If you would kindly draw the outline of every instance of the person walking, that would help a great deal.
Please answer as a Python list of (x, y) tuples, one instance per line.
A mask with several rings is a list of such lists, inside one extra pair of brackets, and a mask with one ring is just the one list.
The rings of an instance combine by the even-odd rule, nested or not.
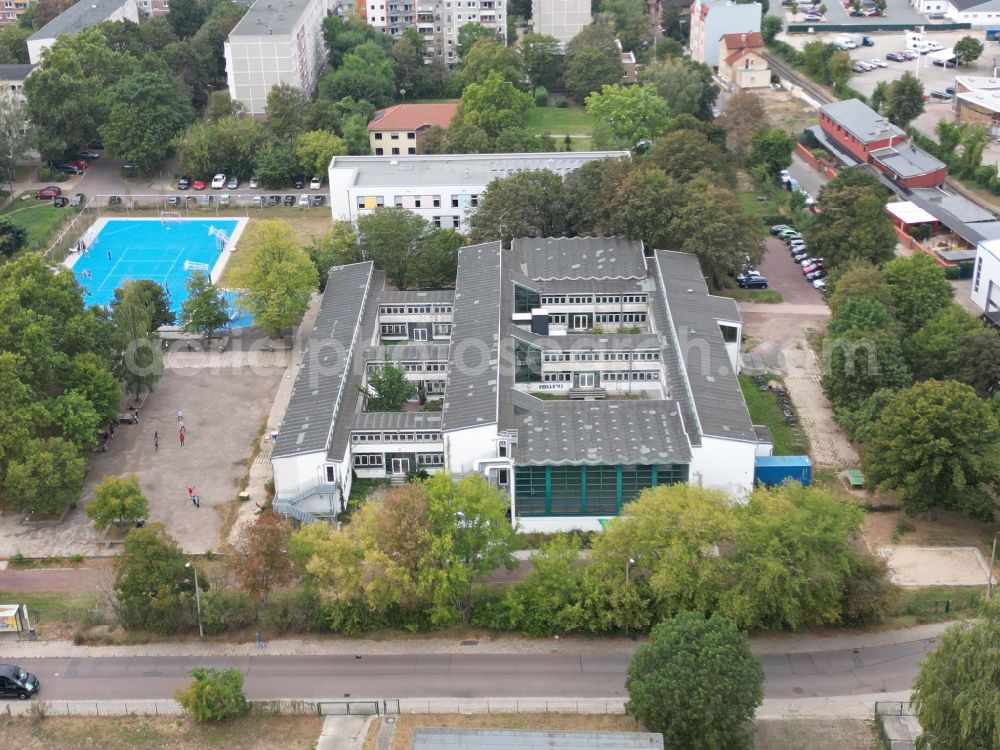
[(256, 640), (256, 645), (258, 650), (264, 650), (265, 643), (260, 633), (258, 631), (255, 636)]
[(179, 438), (180, 446), (183, 447), (185, 446), (185, 435), (183, 429), (179, 432)]
[(110, 250), (108, 250), (107, 253), (107, 258), (110, 262), (112, 259), (112, 255)]
[(178, 410), (177, 413), (177, 420), (179, 423), (183, 421), (183, 414), (182, 410)]
[(158, 431), (155, 431), (153, 440), (154, 444), (154, 451), (158, 451)]
[(199, 494), (195, 493), (191, 495), (191, 499), (192, 503), (196, 509), (200, 507), (200, 499)]

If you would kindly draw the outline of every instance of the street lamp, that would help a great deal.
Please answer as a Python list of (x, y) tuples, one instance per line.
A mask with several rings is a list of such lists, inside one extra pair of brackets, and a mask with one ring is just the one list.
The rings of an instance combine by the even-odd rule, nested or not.
[(200, 602), (200, 595), (198, 581), (198, 576), (196, 567), (190, 561), (185, 563), (185, 568), (191, 568), (194, 572), (194, 578), (196, 602), (196, 607), (198, 620), (199, 636), (203, 638), (203, 633), (202, 616)]
[[(628, 556), (626, 557), (625, 574), (625, 582), (627, 588), (629, 581), (630, 566), (636, 562), (634, 558)], [(625, 635), (628, 636), (629, 630), (628, 614), (626, 612), (625, 619)]]
[(986, 595), (986, 599), (989, 600), (992, 592), (993, 584), (993, 571), (996, 558), (997, 544), (997, 540), (1000, 536), (1000, 532), (997, 532), (994, 537), (992, 544), (991, 560), (988, 572), (988, 583)]

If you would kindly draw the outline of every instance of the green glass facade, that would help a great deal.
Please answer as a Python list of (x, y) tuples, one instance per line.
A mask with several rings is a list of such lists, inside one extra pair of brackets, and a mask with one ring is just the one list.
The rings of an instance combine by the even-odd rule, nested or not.
[(689, 468), (687, 464), (625, 466), (617, 465), (583, 466), (515, 466), (515, 492), (516, 514), (520, 516), (615, 515), (619, 513), (623, 504), (632, 501), (644, 488), (689, 481)]

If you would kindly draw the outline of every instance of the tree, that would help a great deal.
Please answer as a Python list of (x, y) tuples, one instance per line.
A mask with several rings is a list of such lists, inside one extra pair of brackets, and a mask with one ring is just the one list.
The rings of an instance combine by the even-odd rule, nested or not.
[(428, 229), (428, 224), (423, 218), (402, 207), (380, 207), (359, 218), (357, 222), (359, 248), (364, 259), (374, 261), (376, 267), (385, 270), (389, 279), (397, 288), (405, 289), (410, 272), (410, 266)]
[(26, 41), (31, 34), (31, 30), (15, 26), (7, 26), (0, 30), (0, 64), (29, 64), (29, 58)]
[[(154, 317), (159, 315), (161, 320), (167, 316), (159, 311), (165, 301), (165, 295), (157, 283), (148, 281), (128, 282), (116, 291), (112, 309), (119, 354), (116, 373), (130, 395), (136, 396), (144, 392), (151, 392), (163, 374), (163, 361), (158, 336), (154, 333), (158, 325), (154, 325)], [(174, 316), (168, 307), (169, 319), (173, 320)]]
[(300, 88), (287, 83), (281, 83), (273, 86), (268, 93), (266, 106), (267, 120), (266, 127), (278, 140), (293, 140), (305, 131), (304, 122), (309, 103), (307, 98)]
[[(672, 222), (683, 204), (685, 187), (651, 164), (641, 164), (631, 168), (620, 162), (610, 162), (602, 175), (600, 202), (595, 207), (595, 224), (590, 229), (606, 235), (622, 234), (633, 239), (640, 239), (647, 247), (662, 248), (675, 246), (678, 239), (673, 233)], [(570, 195), (563, 200), (570, 205)]]
[(591, 92), (598, 91), (605, 85), (612, 85), (620, 82), (624, 74), (620, 51), (617, 45), (614, 33), (606, 24), (596, 23), (585, 27), (568, 43), (565, 57), (564, 80), (566, 89), (575, 100), (582, 103)]
[(521, 54), (525, 73), (532, 87), (542, 86), (548, 89), (561, 85), (564, 65), (564, 56), (559, 52), (560, 46), (558, 40), (553, 37), (535, 33), (527, 33), (521, 40)]
[(745, 164), (750, 149), (751, 139), (761, 126), (765, 124), (765, 113), (759, 97), (748, 91), (738, 91), (727, 100), (721, 116), (716, 122), (725, 129), (726, 146), (733, 154), (739, 164)]
[(0, 218), (0, 254), (9, 258), (24, 247), (27, 237), (27, 232), (25, 228), (6, 218)]
[(923, 84), (912, 74), (907, 72), (891, 83), (889, 87), (884, 106), (884, 113), (891, 122), (904, 130), (908, 128), (911, 122), (923, 112), (925, 105)]
[(260, 608), (272, 588), (288, 584), (293, 578), (293, 561), (287, 550), (292, 531), (291, 523), (274, 513), (264, 513), (257, 516), (252, 523), (245, 526), (236, 541), (227, 563), (230, 571)]
[(453, 128), (468, 126), (480, 129), (493, 144), (506, 130), (526, 127), (533, 105), (531, 96), (517, 89), (497, 72), (493, 70), (483, 82), (468, 85), (463, 91), (460, 104), (453, 123)]
[(194, 119), (189, 97), (177, 80), (168, 74), (154, 71), (137, 73), (122, 80), (108, 92), (109, 112), (107, 122), (98, 129), (108, 152), (124, 161), (136, 164), (145, 174), (156, 168), (170, 152), (173, 139)]
[(40, 29), (52, 20), (75, 4), (75, 0), (38, 0), (31, 19), (33, 29)]
[(626, 686), (629, 696), (625, 710), (652, 731), (662, 733), (665, 746), (718, 750), (752, 747), (752, 739), (748, 726), (763, 698), (763, 671), (751, 652), (746, 635), (740, 632), (731, 620), (716, 614), (706, 618), (702, 613), (686, 612), (654, 626), (650, 636), (650, 643), (639, 646), (630, 664)]
[(560, 534), (541, 545), (539, 551), (530, 558), (532, 571), (516, 585), (508, 588), (504, 600), (510, 627), (522, 631), (527, 635), (544, 637), (577, 629), (580, 624), (576, 615), (581, 598), (581, 587), (583, 583), (583, 569), (579, 564), (580, 539), (574, 535)]
[(783, 21), (781, 17), (773, 15), (765, 15), (761, 24), (761, 33), (766, 44), (771, 44), (783, 28)]
[(464, 60), (475, 45), (481, 41), (494, 41), (496, 37), (493, 31), (478, 23), (471, 22), (463, 25), (459, 28), (457, 38), (456, 52), (460, 60)]
[(761, 127), (751, 136), (748, 163), (752, 166), (760, 168), (770, 178), (777, 178), (781, 171), (792, 164), (792, 153), (795, 147), (795, 139), (784, 130), (780, 128), (773, 128)]
[(368, 119), (360, 114), (352, 114), (345, 118), (342, 125), (342, 136), (347, 147), (348, 154), (355, 155), (370, 155), (371, 151), (367, 128)]
[(105, 529), (114, 522), (122, 532), (129, 525), (146, 518), (149, 512), (148, 503), (141, 490), (138, 476), (133, 474), (126, 476), (107, 476), (94, 487), (95, 497), (86, 507), (87, 516), (92, 519), (97, 529)]
[(848, 52), (844, 50), (837, 50), (830, 55), (827, 64), (827, 73), (830, 81), (836, 89), (840, 89), (846, 85), (852, 74), (852, 68), (855, 63)]
[(477, 241), (501, 240), (507, 248), (514, 237), (551, 237), (562, 236), (566, 229), (565, 217), (566, 209), (562, 194), (562, 177), (548, 170), (532, 170), (517, 173), (495, 180), (487, 185), (478, 207), (472, 215), (470, 221), (472, 238)]
[(891, 221), (884, 209), (887, 192), (874, 177), (856, 169), (846, 169), (821, 189), (819, 200), (824, 209), (805, 230), (805, 237), (810, 247), (815, 249), (818, 255), (824, 257), (828, 267), (835, 268), (858, 262), (879, 265), (894, 257), (896, 237)]
[(906, 364), (898, 334), (893, 330), (858, 330), (854, 329), (835, 337), (824, 338), (822, 351), (823, 371), (822, 386), (835, 408), (852, 407), (862, 402), (881, 388), (899, 389), (910, 384), (912, 379)]
[(356, 47), (349, 53), (345, 55), (340, 67), (329, 67), (320, 80), (320, 98), (336, 101), (348, 97), (361, 101), (367, 101), (377, 108), (385, 106), (392, 102), (395, 96), (395, 73), (392, 60), (388, 58), (384, 48), (374, 41), (369, 41)]
[(1000, 470), (1000, 426), (990, 408), (969, 386), (953, 381), (928, 380), (900, 392), (882, 412), (865, 457), (865, 472), (875, 484), (883, 488), (898, 489), (904, 509), (912, 516), (938, 507), (960, 510), (976, 518), (992, 519), (994, 502), (990, 494), (981, 488), (982, 484), (992, 481)]
[(459, 79), (463, 88), (474, 83), (482, 83), (494, 72), (517, 89), (522, 90), (526, 88), (526, 76), (522, 58), (516, 50), (501, 43), (480, 38), (462, 58), (462, 64), (458, 73)]
[(206, 8), (199, 0), (172, 0), (166, 18), (175, 35), (180, 39), (186, 39), (192, 36), (200, 29), (206, 18)]
[[(182, 170), (189, 173), (206, 175), (217, 173), (241, 175), (252, 174), (265, 140), (261, 125), (251, 118), (232, 117), (210, 122), (198, 122), (191, 126), (175, 139), (178, 161)], [(294, 166), (294, 154), (285, 161), (290, 166)], [(291, 143), (283, 142), (287, 150), (286, 154), (292, 150)]]
[(342, 139), (336, 135), (325, 131), (304, 132), (299, 138), (296, 153), (299, 165), (306, 174), (319, 175), (325, 175), (333, 156), (347, 154), (346, 145)]
[(865, 263), (853, 263), (846, 266), (834, 283), (833, 291), (828, 298), (828, 303), (832, 311), (836, 311), (839, 306), (853, 299), (868, 299), (888, 307), (889, 303), (889, 292), (883, 280), (880, 269), (873, 265)]
[(896, 333), (897, 323), (889, 310), (882, 304), (874, 300), (865, 298), (857, 298), (848, 300), (834, 310), (831, 318), (827, 326), (827, 335), (835, 337), (857, 331), (873, 331), (886, 330)]
[[(131, 629), (148, 628), (159, 633), (174, 633), (193, 623), (194, 587), (193, 576), (186, 568), (186, 557), (173, 538), (167, 534), (162, 523), (149, 523), (141, 528), (132, 529), (125, 537), (122, 552), (115, 560), (114, 606), (124, 628)], [(205, 579), (203, 575), (198, 577), (201, 588), (205, 588)]]
[(969, 337), (983, 330), (979, 321), (958, 304), (951, 303), (937, 311), (923, 326), (904, 341), (904, 350), (915, 380), (956, 378), (964, 366), (965, 344)]
[(316, 269), (319, 281), (319, 291), (322, 292), (325, 288), (330, 269), (335, 266), (344, 265), (361, 261), (362, 257), (352, 222), (345, 221), (336, 221), (329, 232), (325, 235), (314, 239), (307, 251)]
[(976, 38), (969, 36), (965, 36), (954, 44), (953, 48), (955, 56), (960, 64), (965, 65), (972, 63), (980, 57), (984, 50), (983, 44)]
[(967, 335), (959, 345), (956, 356), (960, 363), (955, 374), (956, 378), (974, 388), (980, 397), (986, 399), (995, 395), (1000, 387), (1000, 339), (993, 330), (981, 329)]
[(31, 439), (21, 451), (21, 456), (8, 464), (5, 486), (5, 494), (14, 510), (27, 512), (38, 516), (53, 515), (58, 516), (78, 500), (83, 487), (86, 465), (75, 445), (60, 437)]
[(649, 9), (643, 0), (604, 0), (601, 4), (602, 11), (610, 15), (613, 27), (624, 51), (639, 51), (651, 45), (653, 31), (649, 21)]
[(413, 289), (438, 289), (444, 287), (454, 287), (456, 280), (459, 248), (466, 244), (465, 238), (453, 229), (432, 228), (419, 242), (406, 273), (406, 287)]
[(250, 708), (243, 692), (243, 675), (239, 669), (230, 669), (219, 672), (212, 668), (194, 668), (189, 674), (194, 678), (192, 683), (184, 690), (177, 689), (174, 696), (187, 713), (200, 722), (212, 721), (219, 722), (232, 717), (248, 713)]
[(396, 90), (401, 89), (415, 98), (431, 96), (437, 93), (437, 86), (429, 67), (424, 64), (424, 58), (430, 55), (425, 48), (424, 41), (416, 29), (411, 27), (404, 32), (395, 42), (388, 52), (394, 63)]
[(657, 139), (656, 143), (649, 155), (647, 161), (664, 171), (668, 177), (684, 183), (700, 177), (713, 181), (719, 181), (731, 186), (735, 185), (734, 174), (728, 157), (719, 146), (710, 142), (701, 131), (689, 129), (676, 129), (671, 131)]
[(139, 296), (143, 306), (148, 310), (150, 317), (150, 332), (162, 326), (174, 324), (176, 316), (170, 306), (169, 298), (164, 288), (156, 282), (148, 279), (141, 279), (135, 281), (131, 281), (115, 289), (114, 296), (110, 304), (113, 317), (117, 309), (123, 305), (124, 294), (125, 290), (134, 290)]
[(363, 385), (357, 385), (358, 392), (366, 398), (366, 411), (371, 412), (399, 412), (404, 410), (406, 404), (417, 392), (416, 386), (405, 377), (405, 370), (399, 365), (390, 362), (387, 358), (380, 366), (369, 369), (367, 376), (367, 382)]
[(653, 62), (643, 70), (641, 80), (652, 84), (666, 101), (673, 115), (688, 113), (701, 120), (712, 120), (712, 110), (719, 93), (719, 87), (714, 82), (712, 71), (708, 66), (686, 58), (666, 58)]
[(943, 270), (934, 259), (924, 253), (917, 253), (909, 258), (896, 258), (885, 265), (882, 274), (889, 296), (889, 307), (906, 332), (911, 333), (923, 326), (930, 318), (949, 305), (954, 295), (954, 289), (945, 278)]
[(180, 322), (184, 332), (194, 332), (204, 335), (210, 340), (213, 333), (228, 324), (229, 316), (226, 301), (219, 289), (211, 283), (207, 274), (200, 271), (194, 271), (187, 281), (187, 297), (182, 304)]
[(253, 170), (265, 187), (278, 188), (289, 184), (295, 172), (298, 168), (298, 162), (294, 148), (291, 142), (287, 141), (273, 142), (265, 143), (255, 157)]
[(204, 120), (208, 122), (215, 122), (229, 118), (242, 117), (245, 113), (245, 107), (242, 102), (232, 99), (228, 91), (214, 91), (209, 96), (207, 104), (203, 113)]
[(260, 326), (268, 336), (276, 336), (300, 319), (308, 307), (311, 296), (317, 287), (316, 272), (311, 260), (289, 225), (278, 221), (262, 221), (257, 224), (250, 236), (243, 239), (243, 248), (246, 258), (233, 279), (242, 289), (240, 297), (243, 304), (252, 314), (256, 325)]
[(599, 93), (591, 93), (586, 100), (586, 108), (597, 124), (595, 131), (595, 147), (600, 148), (632, 149), (641, 140), (650, 140), (663, 133), (668, 113), (667, 103), (658, 96), (654, 87), (646, 84), (626, 88), (605, 85)]
[(21, 97), (10, 96), (0, 98), (0, 182), (13, 183), (15, 176), (15, 164), (26, 158), (33, 146), (36, 130), (28, 119), (26, 105)]
[(94, 446), (99, 427), (104, 423), (85, 394), (80, 391), (68, 390), (50, 401), (46, 407), (54, 433), (71, 444), (81, 453)]
[(937, 645), (923, 663), (914, 684), (913, 703), (923, 731), (917, 743), (920, 748), (962, 748), (966, 750), (986, 750), (1000, 746), (1000, 693), (996, 689), (1000, 676), (1000, 660), (995, 646), (1000, 640), (1000, 608), (997, 598), (982, 603), (979, 619), (954, 625), (939, 636)]

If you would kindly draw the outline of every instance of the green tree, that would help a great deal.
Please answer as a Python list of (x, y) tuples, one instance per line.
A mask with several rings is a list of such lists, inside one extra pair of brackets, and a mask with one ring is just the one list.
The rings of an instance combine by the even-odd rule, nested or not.
[(387, 358), (381, 366), (370, 369), (367, 375), (367, 382), (363, 385), (357, 385), (358, 392), (366, 398), (366, 410), (370, 412), (396, 412), (403, 411), (407, 402), (417, 393), (417, 388), (413, 383), (406, 379), (404, 369), (400, 365), (390, 362)]
[(562, 236), (565, 232), (566, 207), (562, 193), (562, 177), (548, 170), (530, 170), (516, 173), (489, 183), (480, 199), (480, 204), (471, 217), (471, 236), (476, 241), (501, 240), (507, 248), (513, 238)]
[[(612, 162), (605, 169), (600, 187), (603, 192), (594, 208), (595, 222), (593, 227), (598, 233), (608, 235), (622, 234), (633, 239), (641, 239), (647, 247), (662, 248), (675, 246), (678, 239), (674, 234), (672, 222), (684, 204), (685, 187), (651, 164), (641, 164), (631, 168), (620, 162)], [(568, 194), (564, 201), (572, 207)], [(693, 190), (704, 183), (698, 182)]]
[(853, 299), (868, 299), (888, 307), (890, 303), (888, 290), (882, 278), (881, 269), (871, 264), (861, 262), (847, 265), (839, 275), (834, 284), (833, 291), (828, 298), (828, 303), (832, 311), (836, 311), (839, 306)]
[(848, 52), (844, 50), (838, 50), (831, 54), (827, 63), (827, 70), (830, 81), (837, 90), (846, 86), (852, 74), (852, 68), (855, 63)]
[(883, 304), (867, 298), (855, 298), (846, 301), (835, 309), (827, 326), (827, 334), (832, 337), (843, 335), (855, 331), (875, 331), (884, 330), (895, 331), (897, 323), (892, 314)]
[(166, 18), (175, 35), (181, 39), (186, 39), (194, 35), (206, 20), (206, 7), (198, 0), (172, 0)]
[(341, 134), (347, 147), (348, 154), (355, 155), (371, 155), (370, 144), (367, 129), (368, 118), (358, 114), (352, 114), (344, 119)]
[(732, 621), (717, 614), (707, 618), (702, 613), (686, 612), (661, 623), (652, 629), (649, 643), (638, 648), (630, 664), (626, 686), (629, 697), (625, 710), (652, 731), (662, 733), (666, 746), (713, 750), (727, 750), (753, 747), (749, 725), (763, 698), (763, 672), (751, 651), (745, 634), (740, 632)]
[(115, 289), (114, 295), (110, 305), (113, 317), (117, 308), (122, 306), (125, 290), (134, 290), (139, 295), (143, 305), (148, 310), (150, 317), (150, 332), (162, 326), (175, 324), (176, 314), (171, 310), (169, 298), (164, 288), (155, 281), (144, 279), (134, 281), (131, 281)]
[(596, 23), (585, 27), (568, 43), (565, 57), (564, 80), (566, 89), (576, 101), (583, 102), (590, 93), (601, 90), (602, 86), (620, 83), (624, 74), (620, 53), (613, 30), (603, 23)]
[[(208, 175), (220, 172), (229, 175), (249, 175), (254, 173), (254, 167), (263, 149), (264, 135), (260, 124), (251, 118), (230, 117), (211, 122), (197, 122), (176, 137), (175, 143), (179, 165), (184, 172), (199, 175)], [(294, 154), (285, 162), (294, 166)], [(292, 151), (291, 143), (284, 143), (288, 152)]]
[(80, 457), (78, 449), (70, 442), (59, 437), (31, 439), (22, 449), (19, 458), (9, 461), (5, 484), (5, 494), (14, 510), (40, 515), (59, 515), (80, 498), (85, 474), (85, 461)]
[(7, 26), (0, 30), (0, 64), (29, 64), (29, 57), (26, 42), (32, 31), (17, 26)]
[(47, 412), (57, 435), (77, 448), (81, 453), (94, 445), (99, 426), (104, 422), (84, 393), (76, 390), (68, 390), (50, 401), (47, 405)]
[(25, 228), (18, 224), (7, 218), (0, 218), (0, 254), (9, 258), (24, 247), (27, 237), (27, 232)]
[(677, 115), (686, 113), (702, 120), (711, 120), (713, 107), (719, 93), (719, 87), (714, 81), (711, 69), (705, 65), (686, 58), (675, 58), (671, 57), (655, 61), (644, 69), (641, 77), (642, 81), (652, 84), (666, 101), (672, 114)]
[(924, 111), (925, 104), (923, 84), (912, 74), (907, 72), (892, 82), (889, 86), (883, 112), (892, 123), (905, 130), (909, 127), (910, 123)]
[(959, 64), (966, 65), (971, 63), (978, 59), (982, 55), (984, 48), (982, 42), (975, 38), (970, 36), (965, 36), (954, 44), (953, 48), (955, 56), (958, 60)]
[(255, 324), (261, 327), (268, 336), (274, 337), (300, 319), (308, 307), (311, 296), (317, 287), (316, 271), (309, 256), (288, 224), (278, 221), (263, 221), (257, 223), (249, 237), (244, 238), (242, 251), (246, 257), (234, 276), (234, 282), (242, 288), (240, 298), (246, 309), (252, 313)]
[(288, 185), (298, 167), (298, 162), (294, 148), (291, 142), (286, 141), (272, 142), (265, 143), (255, 157), (253, 171), (265, 187), (276, 188)]
[(385, 270), (389, 279), (397, 288), (405, 289), (410, 272), (410, 266), (418, 252), (419, 247), (428, 230), (428, 224), (423, 218), (406, 209), (399, 207), (381, 207), (359, 218), (357, 222), (359, 248), (364, 259), (374, 261), (376, 267)]
[(267, 118), (266, 127), (277, 140), (294, 140), (305, 131), (305, 117), (308, 109), (309, 101), (300, 88), (287, 83), (281, 83), (273, 86), (268, 93), (266, 107)]
[(969, 386), (953, 381), (928, 380), (900, 392), (882, 412), (865, 457), (865, 473), (878, 487), (898, 489), (904, 509), (912, 515), (940, 508), (960, 510), (976, 518), (992, 519), (995, 502), (982, 485), (993, 480), (1000, 469), (1000, 426), (990, 408)]
[(553, 37), (535, 33), (528, 33), (521, 39), (521, 54), (525, 73), (532, 87), (543, 86), (548, 89), (561, 85), (564, 65), (564, 56), (560, 53), (560, 43)]
[(468, 85), (462, 93), (461, 102), (453, 124), (453, 129), (468, 126), (480, 129), (492, 143), (506, 131), (510, 129), (525, 128), (533, 106), (532, 97), (528, 94), (521, 91), (495, 71), (490, 73), (483, 82)]
[(949, 306), (955, 291), (945, 278), (943, 270), (933, 258), (920, 252), (909, 258), (896, 258), (885, 265), (881, 273), (889, 295), (889, 307), (906, 332), (911, 333), (917, 330), (941, 310)]
[(194, 271), (187, 281), (187, 297), (182, 304), (180, 322), (184, 332), (194, 332), (204, 335), (210, 340), (213, 333), (228, 324), (229, 316), (226, 302), (220, 290), (211, 282), (206, 274), (200, 271)]
[(917, 746), (923, 749), (933, 747), (942, 749), (987, 750), (1000, 746), (1000, 692), (995, 688), (1000, 680), (1000, 660), (995, 646), (1000, 640), (1000, 607), (996, 598), (983, 602), (978, 620), (954, 625), (940, 635), (936, 646), (923, 663), (914, 685), (913, 700), (922, 730)]
[(577, 613), (583, 580), (583, 569), (579, 563), (580, 540), (575, 535), (559, 534), (549, 541), (542, 544), (538, 552), (531, 557), (532, 571), (516, 585), (508, 588), (504, 600), (510, 627), (523, 631), (527, 635), (543, 637), (576, 629), (579, 625)]
[(964, 365), (965, 343), (970, 336), (982, 330), (982, 324), (958, 304), (951, 303), (937, 311), (923, 326), (904, 341), (904, 350), (915, 380), (956, 378)]
[(751, 136), (748, 158), (748, 163), (752, 166), (759, 167), (770, 178), (776, 178), (782, 170), (791, 165), (792, 161), (792, 153), (795, 147), (795, 139), (784, 130), (780, 128), (773, 128), (761, 127)]
[(783, 28), (783, 21), (781, 17), (773, 15), (765, 15), (761, 24), (761, 32), (766, 44), (771, 44)]
[(257, 515), (253, 522), (245, 526), (235, 542), (227, 563), (230, 572), (239, 582), (242, 587), (260, 607), (274, 587), (285, 585), (292, 581), (294, 570), (293, 561), (287, 550), (292, 531), (292, 525), (276, 513), (263, 513)]
[(335, 266), (344, 265), (361, 261), (362, 257), (352, 222), (336, 221), (328, 233), (314, 239), (307, 250), (317, 272), (320, 292), (324, 291), (330, 269)]
[(214, 91), (209, 96), (207, 104), (203, 113), (204, 120), (208, 122), (215, 122), (229, 118), (242, 117), (245, 113), (245, 106), (240, 102), (232, 99), (228, 91)]
[[(122, 552), (115, 561), (114, 605), (121, 624), (128, 629), (148, 628), (159, 633), (174, 633), (193, 624), (194, 588), (193, 575), (186, 567), (186, 556), (161, 523), (150, 523), (141, 528), (132, 529), (125, 537)], [(198, 580), (204, 591), (206, 579), (202, 574)]]
[(348, 97), (361, 101), (367, 101), (377, 108), (385, 106), (392, 102), (395, 96), (395, 72), (392, 60), (387, 55), (385, 49), (376, 42), (370, 41), (356, 47), (349, 53), (344, 56), (342, 64), (338, 67), (329, 67), (320, 80), (319, 88), (321, 98), (334, 101)]
[(453, 229), (434, 228), (429, 230), (419, 242), (411, 261), (408, 265), (406, 275), (406, 287), (413, 289), (438, 289), (444, 287), (454, 287), (457, 275), (458, 253), (459, 249), (466, 244), (464, 237)]
[(715, 121), (725, 129), (725, 144), (736, 159), (738, 164), (745, 164), (751, 147), (751, 140), (757, 131), (766, 124), (764, 110), (760, 97), (748, 91), (739, 91), (728, 98), (721, 116)]
[(601, 4), (602, 11), (610, 15), (613, 27), (624, 51), (640, 51), (651, 45), (653, 30), (649, 21), (649, 9), (642, 0), (603, 0)]
[(881, 388), (899, 389), (910, 384), (912, 379), (906, 364), (898, 334), (893, 330), (850, 330), (835, 337), (829, 336), (823, 340), (823, 387), (835, 408), (852, 407), (862, 402)]
[(854, 262), (880, 264), (894, 257), (896, 238), (891, 220), (884, 209), (887, 193), (875, 178), (856, 169), (845, 169), (837, 177), (822, 188), (818, 199), (823, 209), (805, 230), (804, 236), (817, 255), (823, 257), (828, 267), (835, 268), (842, 267)]
[(464, 60), (468, 54), (476, 44), (483, 40), (488, 41), (495, 41), (495, 35), (493, 31), (478, 23), (471, 22), (463, 25), (459, 28), (457, 38), (456, 53), (460, 60)]
[(527, 89), (526, 75), (521, 55), (514, 49), (501, 43), (480, 38), (462, 58), (462, 64), (458, 74), (458, 78), (463, 88), (471, 84), (485, 82), (493, 72), (519, 90)]
[(325, 175), (333, 156), (347, 154), (347, 147), (343, 140), (335, 134), (324, 131), (303, 132), (298, 139), (296, 150), (299, 165), (306, 174), (317, 175)]
[(138, 476), (133, 474), (126, 476), (107, 476), (94, 487), (95, 497), (86, 507), (87, 516), (92, 519), (97, 529), (104, 529), (114, 523), (120, 530), (124, 531), (125, 527), (146, 518), (149, 512), (148, 503), (141, 490)]
[(200, 722), (212, 721), (220, 722), (232, 717), (243, 715), (249, 712), (250, 707), (243, 693), (243, 676), (239, 669), (230, 669), (219, 672), (211, 668), (195, 668), (189, 674), (195, 679), (186, 689), (176, 691), (175, 698), (192, 718)]
[(413, 97), (434, 96), (437, 92), (437, 87), (430, 69), (424, 62), (424, 58), (430, 55), (425, 48), (424, 41), (416, 29), (411, 27), (398, 38), (389, 51), (389, 56), (393, 61), (395, 69), (395, 83), (397, 91), (401, 89)]
[(960, 363), (954, 375), (957, 379), (973, 387), (982, 398), (989, 398), (995, 395), (1000, 387), (1000, 338), (991, 330), (983, 328), (966, 335), (959, 346), (956, 356)]
[(653, 86), (645, 84), (626, 88), (605, 85), (599, 93), (591, 93), (586, 100), (587, 112), (595, 119), (595, 147), (600, 148), (632, 149), (641, 139), (650, 140), (663, 133), (668, 113), (667, 103), (656, 92)]

